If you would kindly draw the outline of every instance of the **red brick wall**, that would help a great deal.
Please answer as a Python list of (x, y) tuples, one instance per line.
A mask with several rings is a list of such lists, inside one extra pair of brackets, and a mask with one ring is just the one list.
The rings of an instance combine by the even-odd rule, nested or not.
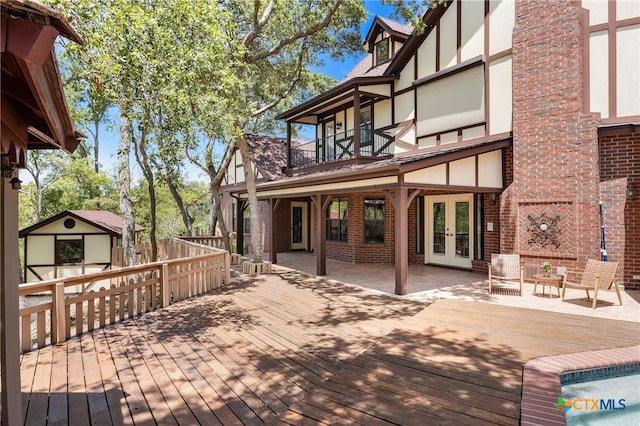
[[(617, 133), (611, 130), (604, 132), (600, 139), (600, 148), (599, 152), (601, 189), (604, 211), (607, 252), (611, 260), (620, 261), (622, 270), (622, 281), (626, 288), (640, 289), (640, 279), (634, 279), (633, 276), (640, 276), (640, 195), (636, 195), (634, 199), (627, 199), (626, 190), (629, 185), (635, 188), (636, 192), (640, 192), (640, 129), (621, 128)], [(624, 222), (619, 219), (624, 217)]]
[[(501, 205), (501, 252), (526, 253), (529, 261), (549, 260), (553, 263), (572, 267), (583, 265), (588, 258), (600, 258), (599, 193), (599, 180), (597, 118), (583, 112), (583, 44), (582, 11), (578, 2), (556, 2), (545, 0), (522, 0), (517, 2), (517, 16), (513, 42), (513, 184), (505, 191)], [(542, 213), (561, 216), (559, 245), (538, 245), (530, 242), (533, 232), (530, 227)]]

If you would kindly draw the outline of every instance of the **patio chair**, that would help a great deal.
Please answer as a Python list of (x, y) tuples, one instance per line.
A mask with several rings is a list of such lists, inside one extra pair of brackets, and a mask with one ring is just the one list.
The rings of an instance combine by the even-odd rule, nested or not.
[(520, 258), (518, 254), (491, 254), (491, 261), (488, 272), (489, 292), (491, 295), (492, 289), (493, 281), (505, 281), (518, 282), (520, 295), (522, 296), (524, 276), (524, 269), (520, 262)]
[(618, 266), (618, 262), (607, 262), (589, 259), (585, 267), (584, 271), (567, 271), (563, 279), (561, 300), (564, 301), (566, 288), (570, 288), (585, 289), (587, 296), (590, 300), (589, 290), (594, 290), (592, 309), (596, 309), (597, 298), (599, 290), (610, 290), (613, 285), (617, 294), (620, 305), (622, 305), (622, 300), (616, 276)]

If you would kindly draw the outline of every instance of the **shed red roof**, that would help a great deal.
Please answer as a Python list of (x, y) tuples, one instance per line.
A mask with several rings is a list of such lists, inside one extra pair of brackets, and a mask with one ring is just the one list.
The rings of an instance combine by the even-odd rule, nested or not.
[[(100, 225), (105, 228), (107, 228), (118, 234), (122, 234), (123, 221), (122, 217), (113, 213), (108, 211), (92, 210), (70, 210), (67, 211), (90, 222)], [(139, 232), (145, 229), (141, 225), (135, 224), (135, 232)]]
[[(74, 218), (90, 224), (103, 230), (113, 235), (119, 236), (122, 235), (123, 223), (122, 217), (111, 212), (98, 210), (67, 210), (45, 220), (23, 229), (19, 233), (19, 237), (22, 238), (26, 235), (42, 227), (58, 220), (66, 216), (70, 216)], [(140, 225), (136, 224), (135, 229), (136, 233), (146, 229)]]

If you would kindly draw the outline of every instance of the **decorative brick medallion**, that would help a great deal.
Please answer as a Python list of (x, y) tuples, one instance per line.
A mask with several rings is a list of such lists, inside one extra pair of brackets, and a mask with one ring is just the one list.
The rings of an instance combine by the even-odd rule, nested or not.
[(557, 257), (571, 257), (576, 256), (577, 249), (575, 239), (571, 237), (575, 235), (575, 204), (571, 201), (529, 201), (518, 203), (518, 239), (519, 253), (527, 255)]

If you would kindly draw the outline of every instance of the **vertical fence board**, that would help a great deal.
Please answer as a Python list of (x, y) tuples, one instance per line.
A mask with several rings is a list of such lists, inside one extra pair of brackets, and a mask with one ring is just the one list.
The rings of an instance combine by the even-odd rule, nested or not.
[(26, 351), (30, 350), (32, 345), (31, 328), (31, 315), (25, 315), (21, 317), (22, 325), (22, 351)]

